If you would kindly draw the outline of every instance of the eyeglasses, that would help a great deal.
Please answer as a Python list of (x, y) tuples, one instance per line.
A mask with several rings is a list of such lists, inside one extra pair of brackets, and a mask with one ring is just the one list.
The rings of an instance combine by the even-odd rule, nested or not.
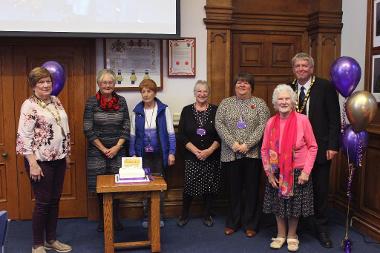
[(103, 85), (107, 85), (107, 84), (111, 86), (115, 84), (115, 82), (113, 81), (101, 81), (100, 83)]
[(47, 85), (51, 85), (52, 83), (52, 81), (48, 80), (39, 80), (37, 83), (37, 85), (41, 85), (41, 86), (45, 84), (46, 82)]

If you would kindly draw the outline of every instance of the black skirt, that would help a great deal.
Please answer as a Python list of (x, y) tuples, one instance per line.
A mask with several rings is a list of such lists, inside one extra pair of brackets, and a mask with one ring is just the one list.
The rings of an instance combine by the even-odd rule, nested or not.
[(216, 194), (220, 191), (221, 185), (221, 175), (220, 162), (217, 160), (206, 161), (196, 160), (185, 160), (185, 174), (184, 191), (186, 194), (194, 197), (199, 196), (206, 194)]
[[(263, 208), (263, 213), (271, 213), (282, 218), (299, 217), (306, 217), (310, 216), (314, 214), (313, 195), (313, 189), (311, 176), (306, 183), (302, 185), (298, 184), (298, 178), (301, 174), (301, 170), (295, 168), (294, 175), (294, 195), (289, 198), (284, 198), (279, 195), (278, 189), (273, 188), (269, 182), (266, 183), (264, 199)], [(278, 173), (275, 173), (276, 178), (278, 178)]]

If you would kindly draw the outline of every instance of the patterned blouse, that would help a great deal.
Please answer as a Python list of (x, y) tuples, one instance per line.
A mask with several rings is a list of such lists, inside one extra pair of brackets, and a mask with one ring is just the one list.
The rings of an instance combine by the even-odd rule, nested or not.
[(46, 104), (34, 96), (32, 96), (25, 100), (21, 108), (19, 124), (17, 133), (16, 154), (27, 155), (34, 154), (37, 161), (52, 161), (62, 159), (69, 155), (71, 150), (70, 145), (70, 134), (67, 115), (59, 99), (55, 96), (51, 96), (51, 103)]
[[(249, 99), (242, 100), (237, 98), (236, 95), (223, 100), (220, 104), (216, 113), (215, 124), (216, 129), (222, 141), (221, 146), (221, 162), (227, 162), (234, 161), (239, 157), (233, 152), (232, 147), (234, 142), (245, 143), (249, 149), (246, 155), (249, 158), (259, 158), (261, 140), (262, 138), (266, 123), (269, 117), (270, 113), (265, 101), (257, 97), (252, 97)], [(245, 125), (243, 127), (239, 124)]]

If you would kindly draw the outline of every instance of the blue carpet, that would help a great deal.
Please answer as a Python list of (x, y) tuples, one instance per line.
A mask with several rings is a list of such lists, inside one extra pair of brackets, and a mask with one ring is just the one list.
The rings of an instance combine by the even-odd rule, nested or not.
[[(274, 252), (279, 253), (288, 252), (285, 244), (282, 249), (274, 251), (269, 248), (270, 238), (276, 234), (276, 228), (272, 225), (264, 225), (255, 238), (247, 238), (243, 231), (239, 231), (229, 236), (225, 236), (223, 232), (224, 226), (224, 217), (217, 216), (213, 227), (209, 228), (204, 226), (200, 218), (191, 219), (185, 227), (181, 228), (177, 227), (175, 219), (168, 219), (165, 223), (165, 227), (161, 229), (161, 246), (162, 252), (200, 253), (215, 252), (221, 252), (225, 253), (234, 252), (248, 252), (252, 253), (257, 252), (263, 253), (268, 252)], [(103, 252), (103, 234), (96, 231), (97, 223), (93, 221), (89, 221), (85, 219), (60, 219), (58, 227), (58, 239), (73, 246), (73, 253), (98, 253)], [(330, 227), (330, 232), (334, 245), (334, 249), (325, 249), (321, 247), (319, 243), (311, 234), (306, 232), (299, 234), (300, 242), (300, 253), (316, 253), (325, 252), (334, 253), (343, 251), (340, 247), (340, 242), (344, 235), (343, 215), (333, 211)], [(22, 253), (31, 252), (32, 235), (31, 234), (31, 221), (12, 221), (9, 226), (5, 253)], [(134, 220), (124, 220), (125, 230), (116, 234), (116, 241), (124, 241), (143, 240), (147, 238), (147, 231), (141, 227), (140, 221)], [(369, 253), (380, 252), (380, 244), (364, 242), (367, 240), (372, 241), (351, 228), (349, 236), (353, 242), (352, 252)], [(150, 252), (149, 248), (139, 248), (141, 249), (118, 250), (117, 252)]]

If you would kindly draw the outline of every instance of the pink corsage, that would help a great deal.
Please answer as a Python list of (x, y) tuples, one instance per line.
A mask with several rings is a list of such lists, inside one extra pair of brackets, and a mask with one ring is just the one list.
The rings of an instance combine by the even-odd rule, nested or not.
[(255, 104), (251, 104), (250, 108), (251, 106), (251, 109), (255, 109), (256, 107), (256, 105)]

